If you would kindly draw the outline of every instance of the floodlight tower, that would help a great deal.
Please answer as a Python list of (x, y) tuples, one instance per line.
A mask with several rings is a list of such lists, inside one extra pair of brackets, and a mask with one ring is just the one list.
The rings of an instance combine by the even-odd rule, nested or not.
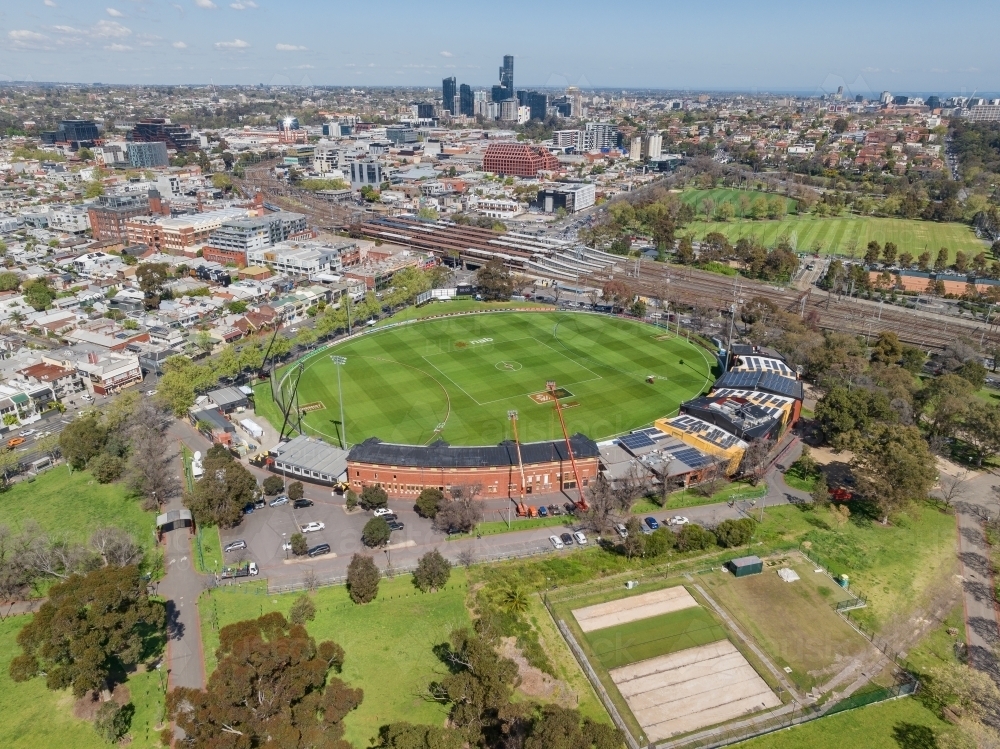
[(338, 385), (338, 397), (340, 406), (341, 424), (341, 440), (343, 449), (347, 450), (346, 433), (346, 424), (344, 414), (344, 407), (341, 384), (341, 367), (346, 365), (346, 357), (342, 356), (334, 355), (330, 357), (336, 366)]
[[(526, 515), (526, 509), (524, 503), (525, 489), (526, 481), (524, 472), (517, 427), (518, 414), (518, 410), (508, 410), (508, 417), (511, 421), (518, 460), (518, 465), (521, 478), (521, 482), (519, 495), (518, 516)], [(510, 508), (508, 505), (508, 524), (510, 527)]]
[[(581, 478), (575, 459), (570, 440), (560, 405), (555, 381), (547, 381), (546, 388), (553, 400), (559, 419), (564, 436), (574, 475), (579, 493), (579, 499), (577, 506), (582, 510), (587, 510), (588, 506), (584, 496)], [(560, 475), (561, 484), (564, 484), (562, 475)]]

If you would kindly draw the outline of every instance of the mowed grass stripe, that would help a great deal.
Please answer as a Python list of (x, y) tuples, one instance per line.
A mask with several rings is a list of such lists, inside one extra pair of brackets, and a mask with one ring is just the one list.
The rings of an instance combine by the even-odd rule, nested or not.
[[(694, 345), (682, 339), (656, 340), (664, 331), (653, 326), (586, 314), (509, 314), (475, 315), (419, 323), (368, 334), (327, 350), (307, 361), (300, 385), (299, 403), (322, 401), (327, 408), (304, 415), (304, 428), (335, 443), (339, 416), (335, 367), (328, 357), (334, 353), (347, 357), (342, 380), (348, 439), (353, 445), (373, 435), (385, 441), (422, 444), (438, 436), (454, 445), (490, 445), (512, 436), (507, 411), (518, 409), (520, 436), (525, 441), (560, 439), (563, 435), (551, 404), (536, 404), (527, 394), (543, 391), (550, 378), (573, 393), (563, 404), (576, 403), (564, 411), (568, 429), (598, 439), (640, 427), (677, 410), (679, 403), (700, 393), (709, 379), (710, 364)], [(257, 409), (277, 426), (282, 419), (271, 400), (268, 383), (257, 386)], [(515, 372), (499, 371), (496, 363), (515, 359), (523, 368)], [(567, 321), (575, 331), (573, 346), (567, 347), (561, 339)], [(469, 341), (492, 337), (493, 342), (479, 349)], [(649, 373), (664, 378), (651, 385), (644, 383)], [(434, 429), (447, 418), (445, 428), (438, 435)], [(559, 321), (558, 337), (552, 335)], [(454, 347), (461, 340), (466, 348)]]
[(609, 670), (633, 663), (726, 639), (725, 629), (715, 621), (707, 611), (699, 606), (586, 633), (585, 637), (594, 655), (605, 669)]

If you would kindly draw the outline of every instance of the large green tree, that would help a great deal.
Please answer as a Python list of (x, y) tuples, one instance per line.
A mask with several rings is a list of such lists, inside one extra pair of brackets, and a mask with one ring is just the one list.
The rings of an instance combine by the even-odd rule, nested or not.
[(49, 689), (72, 688), (74, 694), (80, 696), (88, 691), (104, 689), (113, 674), (123, 675), (126, 669), (150, 654), (150, 650), (162, 635), (166, 614), (161, 603), (150, 601), (147, 595), (147, 584), (136, 566), (106, 566), (84, 575), (74, 575), (50, 588), (47, 599), (33, 618), (19, 633), (17, 639), (25, 653), (11, 661), (10, 672), (14, 681), (22, 681), (44, 672)]
[(242, 518), (244, 507), (259, 497), (259, 491), (255, 477), (222, 446), (217, 446), (206, 454), (204, 461), (204, 476), (194, 484), (193, 491), (185, 495), (184, 503), (193, 513), (198, 523), (232, 527), (238, 524)]
[(873, 426), (867, 435), (857, 438), (854, 443), (854, 457), (851, 464), (861, 494), (877, 505), (884, 521), (892, 514), (905, 508), (910, 502), (926, 498), (936, 479), (934, 460), (924, 439), (917, 427), (881, 423)]
[(343, 740), (343, 719), (363, 701), (363, 690), (352, 688), (332, 674), (340, 672), (344, 659), (344, 650), (332, 641), (315, 642), (302, 625), (290, 625), (280, 613), (275, 612), (250, 621), (242, 621), (225, 627), (219, 632), (218, 664), (205, 689), (176, 688), (167, 695), (167, 708), (171, 717), (187, 736), (183, 745), (198, 749), (247, 749), (264, 745), (291, 749), (350, 749), (351, 745)]
[(75, 419), (62, 430), (59, 439), (60, 449), (63, 455), (74, 468), (81, 470), (96, 456), (102, 451), (108, 439), (107, 430), (96, 415), (91, 414), (80, 418)]
[(818, 401), (815, 411), (815, 418), (825, 438), (833, 444), (840, 446), (854, 434), (867, 431), (873, 423), (894, 419), (895, 415), (890, 406), (890, 400), (884, 392), (862, 388), (849, 389), (841, 386), (834, 386)]
[(484, 299), (490, 301), (508, 301), (513, 293), (513, 281), (510, 273), (498, 259), (493, 259), (477, 270), (475, 276), (475, 283)]

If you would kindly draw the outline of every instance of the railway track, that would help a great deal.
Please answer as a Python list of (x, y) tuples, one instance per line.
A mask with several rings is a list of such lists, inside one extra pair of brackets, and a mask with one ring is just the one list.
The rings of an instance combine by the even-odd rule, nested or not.
[[(991, 322), (988, 327), (983, 321), (951, 317), (855, 299), (844, 299), (813, 288), (805, 292), (782, 288), (738, 277), (728, 277), (688, 268), (656, 264), (640, 266), (638, 276), (615, 273), (613, 277), (625, 281), (642, 295), (694, 307), (706, 307), (717, 310), (728, 310), (733, 303), (739, 304), (756, 297), (766, 298), (780, 308), (811, 320), (822, 329), (849, 333), (873, 338), (883, 331), (894, 331), (903, 342), (928, 350), (940, 349), (960, 338), (968, 338), (977, 343), (1000, 344), (1000, 328)], [(596, 274), (586, 278), (598, 288), (613, 278), (608, 274)]]

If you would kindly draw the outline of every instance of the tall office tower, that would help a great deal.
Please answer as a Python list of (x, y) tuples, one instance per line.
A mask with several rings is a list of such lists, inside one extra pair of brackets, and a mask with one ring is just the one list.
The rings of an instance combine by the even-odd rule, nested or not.
[(443, 99), (442, 108), (453, 115), (456, 113), (455, 101), (456, 97), (456, 77), (450, 77), (444, 78), (442, 83)]
[(658, 159), (662, 153), (662, 135), (658, 132), (647, 135), (645, 146), (646, 144), (645, 155), (650, 159)]
[(514, 80), (514, 59), (513, 55), (505, 55), (503, 59), (503, 66), (499, 69), (500, 77), (500, 85), (504, 90), (504, 99), (511, 99), (515, 97)]
[(475, 116), (475, 103), (471, 87), (467, 84), (461, 84), (459, 91), (459, 114), (471, 117)]

